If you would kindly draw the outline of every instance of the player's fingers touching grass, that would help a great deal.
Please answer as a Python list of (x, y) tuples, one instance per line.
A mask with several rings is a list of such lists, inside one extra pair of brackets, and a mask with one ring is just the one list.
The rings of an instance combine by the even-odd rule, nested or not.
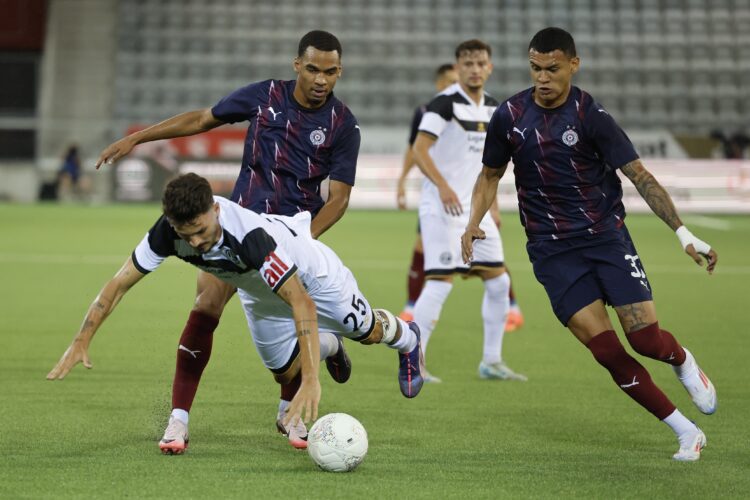
[(49, 380), (62, 380), (70, 371), (73, 367), (79, 363), (82, 363), (87, 369), (91, 369), (93, 365), (89, 359), (87, 351), (77, 346), (70, 346), (65, 352), (53, 369), (49, 372), (46, 378)]

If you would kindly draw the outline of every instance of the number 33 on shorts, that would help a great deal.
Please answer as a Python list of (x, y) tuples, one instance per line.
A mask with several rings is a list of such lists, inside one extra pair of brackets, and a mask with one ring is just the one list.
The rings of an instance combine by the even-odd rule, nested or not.
[(646, 279), (646, 274), (639, 262), (640, 260), (638, 255), (633, 255), (627, 254), (623, 257), (629, 261), (633, 269), (634, 270), (630, 273), (632, 277), (637, 279), (644, 280)]

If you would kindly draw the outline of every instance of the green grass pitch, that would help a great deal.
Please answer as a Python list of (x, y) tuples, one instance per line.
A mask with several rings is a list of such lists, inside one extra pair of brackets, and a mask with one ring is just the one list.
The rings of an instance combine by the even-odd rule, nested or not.
[[(638, 356), (670, 398), (707, 433), (708, 445), (699, 463), (674, 463), (670, 458), (677, 446), (671, 431), (619, 391), (607, 374), (554, 318), (543, 290), (533, 277), (516, 214), (506, 213), (503, 234), (507, 261), (526, 320), (524, 329), (506, 336), (503, 356), (513, 368), (530, 376), (529, 383), (479, 381), (476, 370), (481, 354), (481, 284), (476, 280), (456, 283), (430, 344), (429, 367), (445, 383), (426, 386), (415, 401), (401, 397), (396, 380), (397, 359), (392, 350), (347, 342), (354, 368), (350, 382), (337, 386), (323, 369), (321, 413), (346, 412), (358, 418), (369, 432), (370, 452), (361, 467), (350, 475), (319, 472), (305, 453), (296, 452), (274, 430), (278, 388), (255, 354), (237, 299), (230, 303), (215, 336), (213, 353), (191, 414), (191, 446), (186, 456), (161, 456), (156, 445), (168, 417), (176, 344), (194, 298), (195, 269), (175, 259), (133, 289), (99, 331), (90, 350), (94, 367), (91, 372), (78, 365), (62, 383), (44, 378), (69, 343), (100, 286), (112, 276), (159, 214), (158, 206), (0, 206), (0, 275), (2, 279), (0, 322), (0, 498), (396, 498), (708, 498), (747, 497), (750, 487), (748, 356), (747, 328), (750, 231), (750, 218), (738, 216), (684, 217), (695, 234), (713, 244), (720, 254), (717, 273), (710, 277), (681, 252), (677, 238), (654, 216), (630, 216), (628, 222), (653, 287), (661, 324), (692, 350), (719, 390), (719, 411), (707, 417), (696, 410), (668, 367)], [(405, 277), (416, 225), (415, 213), (352, 211), (323, 238), (353, 271), (372, 305), (399, 311), (405, 297)]]

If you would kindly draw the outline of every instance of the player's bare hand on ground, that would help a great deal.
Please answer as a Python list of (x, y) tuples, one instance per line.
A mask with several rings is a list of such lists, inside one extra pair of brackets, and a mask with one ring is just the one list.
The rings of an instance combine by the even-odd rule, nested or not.
[(463, 213), (462, 205), (454, 190), (446, 184), (438, 187), (440, 199), (446, 212), (447, 213), (453, 216), (457, 216)]
[(712, 274), (714, 270), (718, 260), (718, 255), (713, 249), (709, 249), (708, 253), (698, 253), (692, 244), (686, 245), (685, 251), (699, 266), (703, 267), (703, 258), (705, 258), (708, 264), (707, 267), (708, 274)]
[(129, 153), (136, 146), (136, 141), (129, 136), (124, 138), (123, 138), (105, 148), (100, 155), (96, 163), (95, 168), (98, 169), (104, 163), (109, 165), (113, 163)]
[(47, 375), (47, 380), (62, 380), (76, 364), (81, 363), (88, 369), (94, 367), (89, 358), (87, 347), (81, 341), (74, 341), (68, 348), (53, 369)]
[(482, 240), (486, 238), (486, 233), (477, 226), (468, 226), (461, 238), (462, 255), (464, 262), (468, 264), (471, 261), (473, 253), (473, 244), (474, 240), (480, 239)]
[(321, 395), (321, 387), (319, 382), (316, 378), (314, 381), (303, 382), (291, 402), (287, 410), (287, 413), (283, 420), (284, 427), (296, 424), (305, 412), (303, 422), (308, 422), (317, 420), (318, 412), (318, 407)]

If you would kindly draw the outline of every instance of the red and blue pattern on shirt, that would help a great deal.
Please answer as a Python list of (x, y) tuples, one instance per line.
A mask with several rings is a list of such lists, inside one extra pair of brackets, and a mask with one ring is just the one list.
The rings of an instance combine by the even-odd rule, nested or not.
[(230, 199), (256, 212), (290, 215), (306, 210), (315, 215), (324, 204), (320, 191), (320, 185), (327, 177), (354, 186), (360, 135), (356, 120), (348, 108), (331, 94), (324, 105), (316, 109), (303, 108), (293, 98), (296, 81), (268, 80), (243, 87), (226, 96), (211, 109), (215, 118), (228, 123), (249, 121), (243, 155), (242, 168)]
[(576, 87), (572, 87), (569, 97), (559, 108), (547, 109), (538, 106), (533, 99), (533, 88), (517, 94), (500, 105), (490, 121), (484, 150), (483, 163), (488, 167), (501, 168), (512, 158), (521, 220), (530, 241), (566, 238), (599, 233), (620, 226), (625, 217), (621, 184), (615, 170), (638, 158), (631, 141), (605, 109), (588, 94)]

